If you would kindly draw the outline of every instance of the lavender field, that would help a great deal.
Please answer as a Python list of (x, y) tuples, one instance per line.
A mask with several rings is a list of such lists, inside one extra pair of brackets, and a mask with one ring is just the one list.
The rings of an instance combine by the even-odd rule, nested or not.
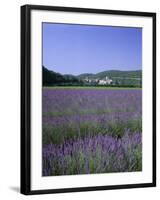
[(42, 99), (43, 105), (43, 142), (42, 140), (43, 148), (43, 171), (42, 175), (45, 176), (65, 175), (80, 174), (101, 173), (122, 172), (142, 171), (142, 89), (122, 89), (88, 88), (50, 88), (44, 87)]

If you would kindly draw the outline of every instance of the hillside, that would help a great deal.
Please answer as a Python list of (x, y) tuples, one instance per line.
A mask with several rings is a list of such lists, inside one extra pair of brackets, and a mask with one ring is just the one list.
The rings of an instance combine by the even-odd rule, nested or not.
[(78, 77), (82, 79), (84, 79), (88, 77), (89, 78), (101, 78), (99, 79), (103, 78), (102, 79), (106, 77), (107, 75), (110, 79), (112, 77), (116, 77), (131, 78), (141, 78), (142, 76), (142, 70), (131, 71), (127, 71), (113, 70), (107, 70), (109, 71), (105, 71), (94, 74), (88, 73), (81, 74), (76, 77)]
[(53, 71), (49, 70), (43, 66), (43, 86), (47, 86), (60, 85), (76, 84), (80, 82), (80, 80), (76, 77), (72, 75), (63, 75), (59, 73), (57, 73)]
[(95, 74), (82, 74), (78, 75), (79, 78), (83, 80), (87, 79), (87, 78), (92, 80), (97, 79), (103, 79), (107, 76), (109, 78), (113, 80), (113, 83), (123, 85), (141, 85), (142, 79), (142, 70), (130, 71), (111, 70), (107, 70), (109, 71), (105, 71)]
[(52, 85), (54, 83), (59, 83), (65, 80), (63, 76), (61, 74), (57, 73), (54, 72), (49, 70), (43, 66), (43, 85)]
[[(117, 85), (127, 86), (125, 85), (132, 86), (141, 86), (142, 84), (142, 70), (130, 71), (111, 70), (100, 72), (95, 74), (91, 73), (87, 73), (81, 74), (77, 76), (70, 74), (65, 74), (63, 75), (59, 73), (49, 70), (43, 66), (43, 84), (44, 86), (63, 85), (82, 85), (98, 85), (98, 82), (95, 81), (99, 80), (105, 80), (106, 76), (107, 77), (112, 80), (112, 84), (109, 85), (114, 85), (119, 86)], [(86, 81), (87, 79), (88, 81), (88, 82)]]

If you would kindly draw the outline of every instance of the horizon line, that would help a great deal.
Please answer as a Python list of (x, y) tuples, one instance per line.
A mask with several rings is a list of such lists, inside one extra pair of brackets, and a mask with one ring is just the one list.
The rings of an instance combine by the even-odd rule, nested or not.
[(142, 71), (142, 69), (130, 70), (126, 70), (112, 69), (106, 70), (95, 73), (89, 72), (85, 72), (80, 74), (74, 75), (76, 74), (71, 74), (67, 73), (69, 74), (65, 73), (66, 74), (63, 73), (48, 69), (46, 66), (42, 65), (43, 68), (44, 66), (47, 70), (52, 71), (56, 73), (58, 73), (64, 75), (71, 75), (78, 76), (82, 74), (93, 74), (94, 75), (102, 72), (111, 71), (120, 71), (124, 72), (137, 71)]

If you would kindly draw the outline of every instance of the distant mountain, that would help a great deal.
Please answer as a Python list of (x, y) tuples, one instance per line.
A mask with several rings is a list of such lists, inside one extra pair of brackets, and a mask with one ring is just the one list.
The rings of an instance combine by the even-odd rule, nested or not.
[(83, 74), (77, 75), (77, 77), (81, 79), (90, 78), (94, 78), (95, 76), (95, 74), (89, 73), (85, 73)]
[(78, 75), (77, 77), (83, 80), (90, 79), (90, 80), (99, 79), (99, 80), (104, 79), (107, 77), (113, 80), (113, 84), (126, 85), (141, 85), (142, 79), (142, 70), (128, 71), (112, 70), (107, 70), (109, 71), (105, 71), (94, 74), (91, 74), (87, 73)]
[(63, 77), (64, 77), (66, 81), (78, 81), (78, 78), (76, 76), (69, 74), (64, 74)]
[(142, 70), (129, 71), (111, 70), (100, 72), (95, 74), (91, 73), (87, 73), (81, 74), (76, 76), (71, 74), (66, 74), (62, 75), (62, 74), (49, 70), (43, 66), (43, 84), (44, 86), (63, 85), (96, 85), (98, 84), (97, 80), (105, 80), (106, 78), (107, 77), (112, 80), (112, 85), (116, 85), (141, 86), (142, 84)]
[(116, 77), (131, 78), (142, 78), (142, 70), (128, 71), (112, 70), (107, 70), (109, 71), (105, 71), (94, 74), (88, 73), (81, 74), (76, 77), (78, 77), (82, 79), (89, 78), (97, 78), (102, 79), (106, 77), (107, 75), (109, 78)]

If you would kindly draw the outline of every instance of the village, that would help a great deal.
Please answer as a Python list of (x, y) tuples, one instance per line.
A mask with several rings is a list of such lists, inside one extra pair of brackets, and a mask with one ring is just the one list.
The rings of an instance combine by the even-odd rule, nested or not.
[(95, 78), (97, 79), (89, 79), (88, 77), (83, 80), (87, 83), (93, 84), (92, 83), (100, 85), (109, 85), (113, 83), (113, 80), (106, 76), (105, 78), (101, 79)]

